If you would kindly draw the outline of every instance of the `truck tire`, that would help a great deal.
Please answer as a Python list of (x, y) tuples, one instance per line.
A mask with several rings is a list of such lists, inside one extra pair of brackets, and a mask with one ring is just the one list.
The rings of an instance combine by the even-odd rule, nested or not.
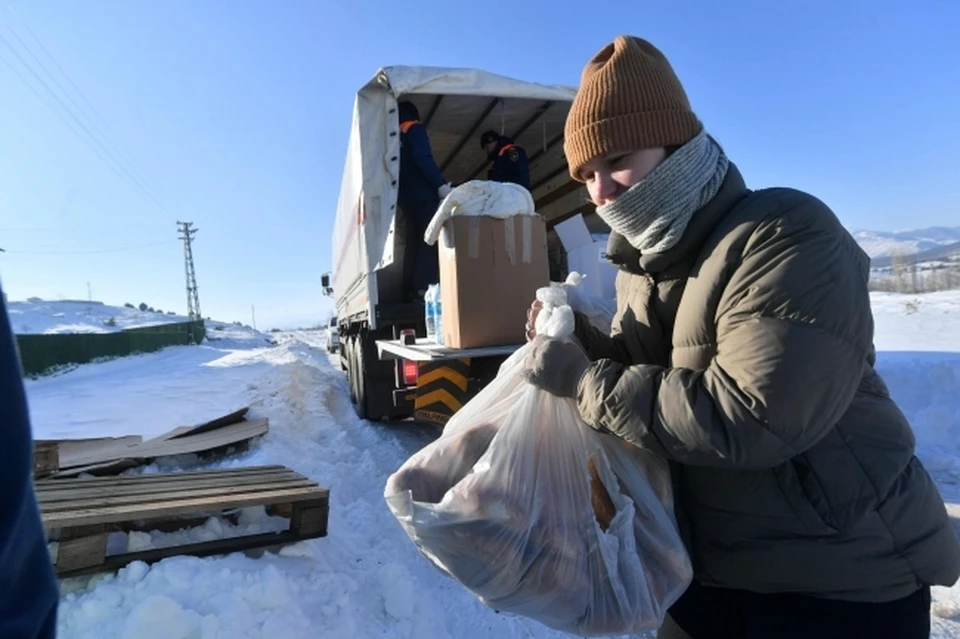
[(354, 363), (353, 350), (354, 338), (351, 336), (345, 339), (343, 353), (346, 361), (343, 367), (348, 384), (349, 390), (349, 395), (351, 403), (355, 404), (357, 400), (355, 389), (355, 383), (356, 376)]
[(362, 334), (355, 337), (351, 346), (351, 361), (353, 364), (354, 375), (353, 376), (352, 391), (356, 398), (354, 403), (355, 411), (358, 417), (362, 419), (369, 419), (367, 400), (367, 393), (368, 383), (365, 358), (364, 353), (363, 335)]

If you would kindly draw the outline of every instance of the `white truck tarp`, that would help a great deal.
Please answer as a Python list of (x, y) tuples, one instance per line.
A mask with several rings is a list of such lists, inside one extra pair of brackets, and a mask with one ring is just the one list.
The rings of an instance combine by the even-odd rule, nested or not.
[[(436, 160), (450, 165), (456, 160), (477, 164), (475, 142), (465, 146), (463, 136), (483, 124), (500, 128), (536, 118), (542, 130), (545, 153), (547, 136), (561, 134), (563, 121), (576, 92), (574, 87), (541, 84), (513, 79), (480, 70), (413, 66), (384, 67), (357, 93), (333, 234), (333, 286), (341, 318), (376, 305), (376, 287), (370, 275), (392, 263), (400, 148), (396, 111), (398, 99), (403, 97), (434, 96), (445, 103), (428, 127)], [(452, 172), (470, 173), (458, 165), (444, 172), (450, 180)], [(459, 100), (453, 96), (487, 97), (491, 100)], [(549, 103), (556, 103), (556, 109), (550, 110)], [(557, 159), (554, 152), (550, 157), (554, 164)], [(498, 108), (491, 102), (499, 97)]]

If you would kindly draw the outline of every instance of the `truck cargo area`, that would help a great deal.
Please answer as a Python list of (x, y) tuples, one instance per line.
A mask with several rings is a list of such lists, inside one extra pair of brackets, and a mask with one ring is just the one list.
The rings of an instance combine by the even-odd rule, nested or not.
[(340, 363), (350, 382), (351, 398), (360, 417), (370, 419), (400, 419), (414, 415), (420, 398), (450, 392), (452, 411), (491, 380), (500, 364), (521, 345), (509, 344), (455, 350), (427, 342), (423, 303), (408, 302), (402, 292), (405, 217), (397, 202), (400, 154), (398, 101), (409, 100), (417, 106), (438, 167), (453, 186), (485, 177), (489, 161), (478, 142), (481, 133), (492, 129), (510, 137), (527, 152), (530, 175), (530, 189), (537, 213), (546, 225), (550, 278), (557, 281), (565, 276), (565, 255), (553, 226), (582, 212), (591, 228), (598, 221), (580, 183), (570, 178), (563, 152), (563, 125), (576, 92), (575, 88), (524, 81), (477, 70), (411, 66), (384, 67), (357, 92), (333, 235), (333, 271), (324, 278), (324, 291), (335, 298), (338, 321)]

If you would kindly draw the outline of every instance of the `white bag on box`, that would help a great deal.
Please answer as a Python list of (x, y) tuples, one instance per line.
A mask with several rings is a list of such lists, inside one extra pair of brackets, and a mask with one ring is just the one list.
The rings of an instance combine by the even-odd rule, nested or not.
[[(668, 607), (682, 594), (692, 578), (691, 564), (675, 525), (667, 463), (614, 437), (597, 433), (583, 422), (574, 401), (556, 397), (527, 383), (521, 375), (528, 344), (505, 361), (498, 377), (450, 419), (441, 437), (412, 456), (388, 480), (384, 495), (391, 510), (422, 553), (491, 608), (536, 619), (549, 627), (583, 636), (633, 633), (659, 628)], [(569, 307), (546, 304), (540, 333), (564, 339), (572, 333), (573, 315)], [(565, 293), (554, 287), (548, 296), (559, 302)]]

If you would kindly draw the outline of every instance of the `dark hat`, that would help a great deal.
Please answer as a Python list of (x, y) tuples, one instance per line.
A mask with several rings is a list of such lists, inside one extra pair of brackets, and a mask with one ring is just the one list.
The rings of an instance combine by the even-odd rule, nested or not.
[(493, 130), (488, 130), (483, 133), (480, 138), (480, 146), (483, 147), (492, 142), (499, 141), (501, 137), (500, 134)]
[(412, 120), (419, 120), (420, 116), (417, 107), (411, 102), (406, 100), (398, 103), (399, 117), (401, 121)]
[(663, 53), (646, 40), (629, 36), (621, 36), (606, 46), (589, 61), (582, 73), (580, 86), (565, 123), (564, 151), (571, 176), (580, 181), (579, 171), (585, 163), (596, 157), (651, 148), (683, 145), (700, 132), (702, 125), (692, 110), (684, 89)]

